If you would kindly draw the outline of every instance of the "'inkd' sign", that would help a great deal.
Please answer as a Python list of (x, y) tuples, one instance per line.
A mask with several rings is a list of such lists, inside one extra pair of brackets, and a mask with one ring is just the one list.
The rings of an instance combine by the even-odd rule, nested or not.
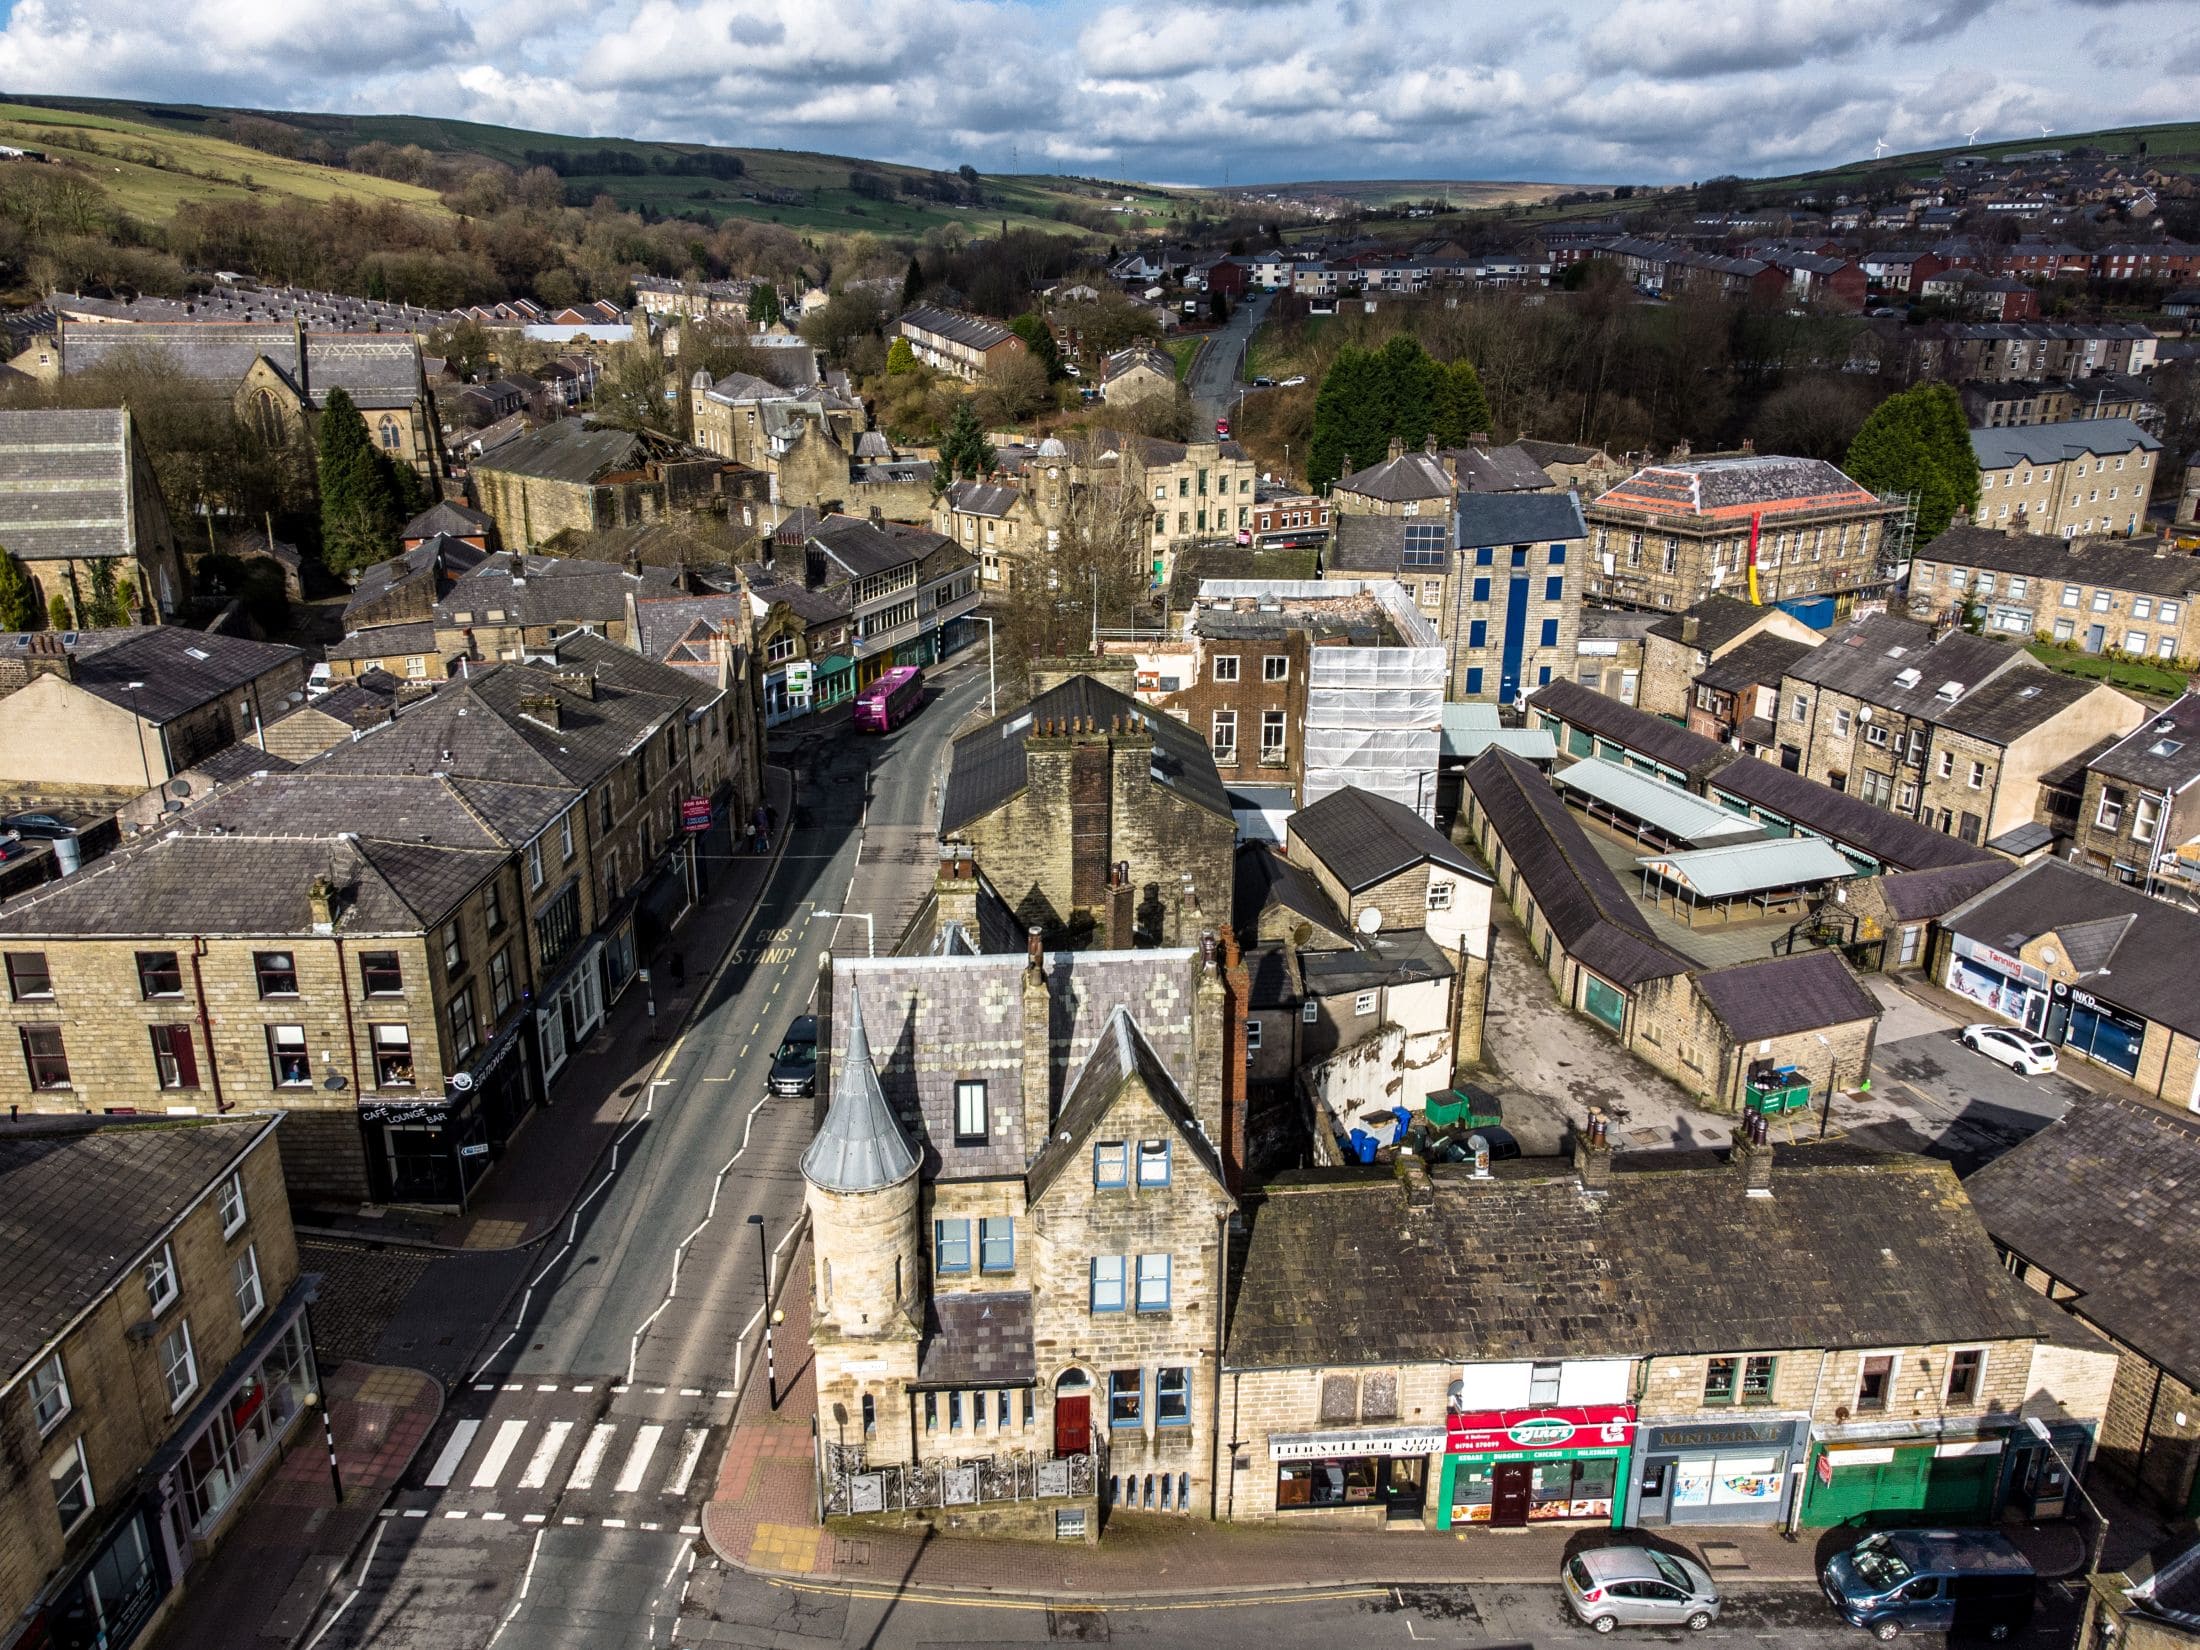
[(1632, 1441), (1636, 1412), (1627, 1405), (1590, 1405), (1508, 1411), (1455, 1413), (1447, 1417), (1447, 1453), (1459, 1454), (1603, 1451), (1624, 1447)]

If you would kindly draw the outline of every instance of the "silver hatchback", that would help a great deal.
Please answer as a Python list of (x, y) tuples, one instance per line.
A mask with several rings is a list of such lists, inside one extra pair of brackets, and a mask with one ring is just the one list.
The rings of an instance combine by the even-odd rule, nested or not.
[(1707, 1629), (1719, 1616), (1721, 1603), (1711, 1576), (1693, 1561), (1645, 1547), (1623, 1546), (1588, 1550), (1566, 1561), (1561, 1584), (1572, 1611), (1585, 1624), (1602, 1634), (1622, 1625), (1681, 1626), (1697, 1631)]

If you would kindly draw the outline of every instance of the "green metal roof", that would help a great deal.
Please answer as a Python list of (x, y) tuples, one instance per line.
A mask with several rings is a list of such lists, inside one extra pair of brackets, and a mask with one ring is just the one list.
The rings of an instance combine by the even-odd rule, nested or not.
[(1601, 759), (1582, 759), (1553, 774), (1554, 783), (1656, 829), (1667, 837), (1690, 843), (1712, 843), (1762, 835), (1761, 826), (1647, 774)]
[(1724, 898), (1777, 889), (1800, 887), (1853, 876), (1858, 870), (1850, 858), (1821, 838), (1789, 837), (1731, 844), (1664, 855), (1643, 856), (1638, 863), (1704, 898)]

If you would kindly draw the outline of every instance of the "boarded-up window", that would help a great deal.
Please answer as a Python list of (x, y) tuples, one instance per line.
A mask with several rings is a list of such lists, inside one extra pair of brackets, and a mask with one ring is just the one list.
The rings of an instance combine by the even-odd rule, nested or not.
[(1397, 1375), (1393, 1372), (1379, 1372), (1366, 1375), (1362, 1381), (1361, 1402), (1361, 1420), (1374, 1421), (1395, 1419), (1398, 1413), (1397, 1401), (1398, 1389)]
[(1349, 1374), (1333, 1374), (1322, 1377), (1320, 1412), (1319, 1420), (1323, 1423), (1352, 1423), (1357, 1417), (1357, 1378)]

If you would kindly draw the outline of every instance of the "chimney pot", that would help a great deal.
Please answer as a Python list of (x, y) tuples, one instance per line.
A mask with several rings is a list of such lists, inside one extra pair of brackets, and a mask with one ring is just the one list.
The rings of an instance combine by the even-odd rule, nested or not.
[(1036, 925), (1027, 927), (1027, 957), (1028, 965), (1033, 971), (1043, 968), (1043, 944), (1042, 929)]

